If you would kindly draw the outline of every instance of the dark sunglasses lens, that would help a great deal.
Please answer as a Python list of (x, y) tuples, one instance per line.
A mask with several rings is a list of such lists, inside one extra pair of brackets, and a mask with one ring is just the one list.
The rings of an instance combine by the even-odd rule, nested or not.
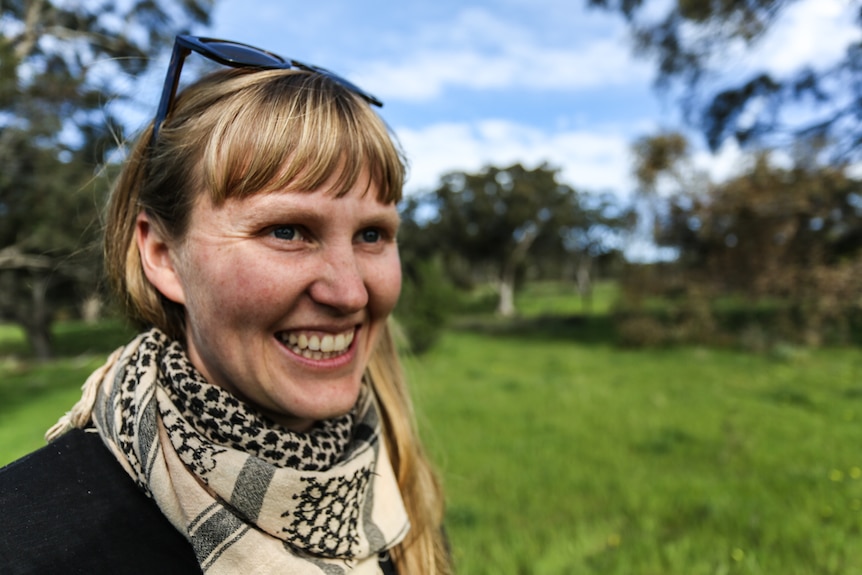
[(283, 59), (277, 56), (249, 46), (229, 42), (215, 41), (210, 41), (206, 43), (207, 48), (219, 57), (227, 62), (247, 66), (259, 66), (263, 67), (274, 66), (282, 66), (285, 62)]

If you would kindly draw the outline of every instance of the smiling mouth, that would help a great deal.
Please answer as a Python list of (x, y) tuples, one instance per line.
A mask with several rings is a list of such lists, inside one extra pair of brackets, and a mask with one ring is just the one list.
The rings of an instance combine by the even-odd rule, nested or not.
[(336, 358), (347, 353), (354, 338), (355, 328), (341, 333), (320, 335), (301, 332), (281, 332), (277, 334), (279, 340), (294, 353), (305, 358), (317, 360)]

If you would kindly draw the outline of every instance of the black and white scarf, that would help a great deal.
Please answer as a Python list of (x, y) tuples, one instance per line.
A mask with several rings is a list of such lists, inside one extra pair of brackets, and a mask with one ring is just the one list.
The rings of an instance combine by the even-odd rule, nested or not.
[(190, 540), (203, 571), (209, 575), (273, 573), (342, 575), (379, 573), (378, 554), (399, 543), (410, 527), (385, 446), (373, 392), (365, 386), (353, 411), (341, 417), (318, 423), (306, 433), (293, 432), (263, 416), (226, 391), (205, 381), (189, 360), (182, 346), (155, 329), (142, 334), (115, 354), (85, 382), (82, 400), (47, 433), (50, 440), (71, 428), (95, 425), (102, 439), (139, 486), (155, 500), (166, 517)]

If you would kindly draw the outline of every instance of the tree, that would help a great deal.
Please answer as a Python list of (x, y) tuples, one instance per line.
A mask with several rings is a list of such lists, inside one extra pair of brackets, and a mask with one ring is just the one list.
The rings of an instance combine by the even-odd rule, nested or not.
[(0, 304), (0, 318), (21, 323), (36, 354), (43, 358), (50, 354), (50, 327), (56, 309), (96, 289), (98, 257), (91, 248), (98, 234), (98, 213), (108, 186), (99, 171), (128, 135), (112, 104), (132, 100), (130, 92), (116, 79), (140, 77), (152, 61), (151, 57), (170, 44), (175, 33), (194, 23), (206, 23), (212, 0), (93, 2), (69, 2), (45, 0), (7, 0), (0, 5), (0, 158), (4, 159), (0, 180), (0, 282), (4, 286)]
[(617, 210), (611, 196), (592, 196), (577, 193), (573, 188), (558, 181), (557, 171), (545, 165), (530, 170), (518, 164), (503, 168), (490, 166), (474, 174), (457, 172), (444, 175), (438, 188), (426, 196), (409, 198), (403, 211), (405, 222), (402, 231), (402, 245), (424, 259), (441, 252), (449, 274), (462, 285), (478, 280), (490, 280), (497, 286), (499, 294), (497, 312), (504, 317), (515, 314), (514, 296), (518, 276), (532, 259), (565, 256), (575, 252), (596, 256), (611, 248), (613, 234), (625, 225), (627, 216), (623, 210)]
[[(726, 55), (739, 47), (753, 47), (769, 31), (782, 13), (799, 0), (677, 0), (659, 4), (668, 8), (656, 19), (653, 9), (660, 3), (641, 0), (587, 0), (588, 5), (620, 13), (630, 26), (638, 54), (655, 59), (657, 70), (657, 85), (662, 89), (680, 87), (687, 118), (703, 132), (710, 147), (716, 150), (727, 138), (735, 138), (741, 145), (752, 144), (768, 147), (802, 142), (813, 149), (828, 150), (832, 160), (858, 159), (862, 153), (862, 125), (857, 121), (862, 105), (862, 41), (848, 45), (843, 58), (829, 66), (819, 68), (804, 64), (790, 74), (778, 75), (766, 70), (753, 71), (740, 80), (716, 76), (716, 62), (726, 62)], [(857, 7), (856, 26), (862, 26), (862, 7)], [(799, 115), (799, 105), (806, 106), (806, 113)]]
[(661, 274), (650, 282), (633, 275), (627, 278), (625, 293), (635, 295), (651, 290), (679, 301), (687, 311), (678, 318), (686, 322), (695, 311), (701, 326), (691, 326), (703, 332), (706, 326), (717, 327), (711, 302), (728, 297), (747, 303), (751, 317), (758, 315), (753, 310), (765, 303), (778, 312), (771, 318), (760, 318), (783, 339), (816, 345), (828, 339), (847, 340), (850, 326), (862, 313), (862, 184), (840, 167), (820, 167), (804, 160), (789, 168), (775, 165), (766, 153), (757, 156), (748, 170), (719, 184), (710, 182), (686, 169), (686, 146), (671, 146), (680, 154), (663, 154), (668, 142), (680, 141), (668, 135), (639, 141), (639, 170), (644, 188), (663, 174), (672, 174), (676, 185), (655, 227), (655, 240), (658, 245), (674, 247), (679, 256), (672, 264), (664, 264)]

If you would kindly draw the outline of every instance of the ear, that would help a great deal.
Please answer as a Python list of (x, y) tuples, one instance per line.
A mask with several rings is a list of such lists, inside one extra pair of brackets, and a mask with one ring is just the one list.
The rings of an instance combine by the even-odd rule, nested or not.
[(137, 217), (135, 235), (144, 273), (151, 284), (168, 299), (177, 303), (185, 304), (185, 296), (182, 282), (174, 261), (177, 255), (175, 250), (167, 241), (154, 223), (150, 221), (146, 213), (142, 211)]

